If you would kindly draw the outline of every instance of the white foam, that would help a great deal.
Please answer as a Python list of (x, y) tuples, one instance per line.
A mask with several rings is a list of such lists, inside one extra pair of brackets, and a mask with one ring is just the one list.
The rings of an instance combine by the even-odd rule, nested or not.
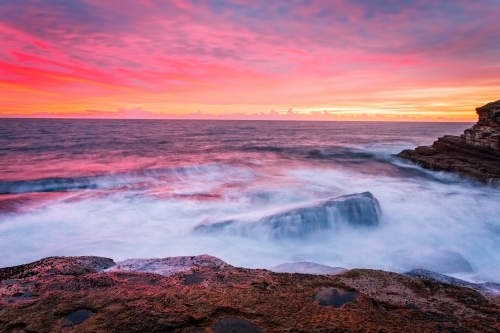
[[(172, 177), (166, 182), (151, 176), (152, 182), (161, 184), (153, 190), (136, 188), (108, 193), (89, 191), (78, 197), (68, 196), (31, 211), (0, 215), (0, 267), (11, 266), (54, 255), (96, 255), (122, 260), (135, 257), (152, 258), (208, 253), (236, 266), (267, 268), (286, 262), (309, 261), (334, 267), (382, 269), (403, 272), (413, 267), (404, 267), (394, 254), (402, 252), (421, 253), (457, 253), (471, 264), (472, 272), (457, 273), (462, 278), (479, 282), (500, 280), (500, 191), (464, 182), (445, 183), (428, 178), (416, 177), (393, 177), (368, 174), (351, 166), (327, 165), (313, 167), (297, 163), (279, 165), (254, 165), (247, 167), (224, 165), (222, 169), (200, 171), (181, 177)], [(195, 234), (191, 231), (199, 222), (209, 217), (222, 218), (239, 214), (249, 215), (272, 208), (277, 210), (292, 206), (305, 204), (344, 194), (349, 194), (370, 191), (380, 203), (383, 214), (378, 227), (370, 230), (346, 229), (337, 234), (322, 234), (311, 239), (282, 241), (253, 239), (239, 235), (225, 236)], [(198, 200), (191, 193), (218, 194), (214, 199)], [(160, 263), (149, 262), (142, 264), (157, 270), (163, 269)], [(139, 265), (137, 263), (123, 263), (124, 267)]]

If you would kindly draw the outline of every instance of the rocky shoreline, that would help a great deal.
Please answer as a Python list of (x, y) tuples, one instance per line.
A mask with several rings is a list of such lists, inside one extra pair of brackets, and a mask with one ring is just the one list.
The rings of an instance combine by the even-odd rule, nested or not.
[[(276, 269), (279, 273), (267, 270), (234, 267), (215, 257), (203, 255), (199, 256), (156, 259), (134, 259), (116, 263), (112, 259), (97, 257), (51, 257), (29, 264), (0, 269), (0, 331), (5, 332), (210, 332), (455, 332), (498, 332), (500, 328), (500, 284), (475, 284), (425, 270), (416, 270), (403, 274), (364, 269), (347, 270), (309, 263), (279, 265)], [(318, 274), (285, 273), (298, 271), (306, 272), (310, 269)]]
[(421, 166), (432, 170), (453, 172), (478, 181), (495, 186), (500, 186), (500, 100), (475, 109), (478, 115), (478, 122), (459, 136), (446, 135), (440, 138), (430, 146), (422, 146), (418, 147), (413, 150), (405, 150), (399, 153), (398, 156), (405, 158)]

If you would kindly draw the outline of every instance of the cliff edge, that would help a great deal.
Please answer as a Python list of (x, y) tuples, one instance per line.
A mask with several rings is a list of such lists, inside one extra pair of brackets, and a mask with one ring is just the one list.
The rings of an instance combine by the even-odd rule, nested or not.
[(440, 138), (430, 146), (422, 146), (418, 147), (413, 150), (404, 150), (397, 155), (412, 161), (425, 168), (436, 170), (442, 170), (456, 173), (479, 181), (485, 183), (496, 186), (500, 185), (500, 100), (477, 108), (476, 111), (479, 117), (478, 122), (470, 128), (465, 130), (463, 135), (457, 136), (446, 135)]

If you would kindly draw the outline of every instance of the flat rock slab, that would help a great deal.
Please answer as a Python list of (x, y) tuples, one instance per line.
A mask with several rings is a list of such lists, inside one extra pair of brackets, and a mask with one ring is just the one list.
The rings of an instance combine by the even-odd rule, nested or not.
[(262, 333), (263, 331), (262, 329), (253, 323), (245, 319), (241, 318), (223, 318), (215, 323), (212, 327), (213, 333)]

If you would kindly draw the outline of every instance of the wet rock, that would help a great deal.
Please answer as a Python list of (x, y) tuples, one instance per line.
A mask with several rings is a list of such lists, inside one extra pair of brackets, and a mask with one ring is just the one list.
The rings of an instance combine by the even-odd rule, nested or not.
[(368, 192), (346, 195), (308, 205), (291, 209), (260, 218), (256, 220), (242, 218), (219, 221), (205, 221), (194, 229), (198, 232), (209, 233), (227, 231), (245, 236), (258, 237), (268, 237), (276, 239), (289, 238), (303, 238), (315, 233), (343, 226), (360, 227), (372, 227), (378, 225), (381, 212), (380, 206), (376, 198)]
[(423, 269), (415, 269), (408, 272), (404, 273), (404, 275), (416, 278), (444, 283), (457, 286), (469, 288), (474, 290), (484, 295), (500, 295), (500, 284), (496, 283), (486, 282), (488, 283), (473, 283), (463, 280), (452, 277), (435, 272)]
[(476, 111), (479, 117), (478, 122), (470, 128), (465, 130), (461, 136), (457, 136), (445, 135), (434, 142), (432, 146), (422, 146), (418, 147), (413, 150), (404, 150), (397, 155), (412, 161), (425, 168), (436, 170), (442, 170), (457, 173), (488, 184), (496, 186), (500, 185), (500, 101), (496, 101), (477, 108)]
[(333, 274), (339, 274), (347, 270), (345, 268), (337, 267), (333, 267), (319, 264), (311, 262), (296, 262), (292, 263), (285, 263), (268, 269), (271, 271), (279, 273), (290, 273), (313, 274), (326, 274), (324, 275)]
[(355, 302), (358, 298), (360, 292), (354, 291), (348, 291), (335, 288), (327, 287), (323, 287), (318, 290), (318, 292), (314, 295), (313, 299), (318, 302), (322, 306), (333, 306), (334, 308), (338, 308), (342, 306), (347, 303)]
[(427, 251), (398, 251), (394, 253), (391, 258), (393, 262), (403, 270), (422, 269), (444, 274), (455, 273), (471, 273), (473, 270), (469, 262), (459, 253), (452, 251), (435, 251), (429, 250)]
[(216, 322), (212, 327), (213, 333), (261, 333), (264, 331), (256, 325), (249, 321), (245, 319), (241, 318), (223, 318)]
[(500, 283), (486, 282), (484, 283), (479, 284), (479, 285), (487, 289), (487, 293), (495, 295), (500, 295)]
[(91, 311), (86, 309), (81, 309), (66, 316), (64, 320), (66, 325), (76, 325), (80, 324), (84, 322), (94, 315), (95, 314)]

